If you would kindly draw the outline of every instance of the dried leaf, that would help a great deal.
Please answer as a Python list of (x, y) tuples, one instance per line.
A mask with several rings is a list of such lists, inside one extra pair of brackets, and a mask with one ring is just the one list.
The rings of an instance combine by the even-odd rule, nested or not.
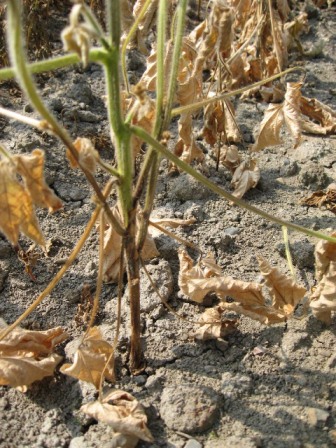
[(280, 131), (284, 121), (283, 110), (283, 104), (270, 104), (260, 125), (260, 129), (259, 134), (254, 144), (251, 149), (253, 151), (259, 151), (267, 147), (280, 144), (282, 141), (280, 138)]
[(292, 135), (294, 139), (294, 148), (298, 147), (300, 143), (301, 139), (301, 116), (300, 107), (302, 95), (300, 90), (302, 86), (301, 82), (296, 83), (287, 83), (287, 90), (285, 96), (285, 100), (283, 108), (284, 115), (284, 119), (287, 127)]
[(205, 269), (199, 261), (194, 267), (191, 259), (184, 250), (179, 250), (180, 267), (178, 283), (182, 293), (188, 296), (192, 300), (201, 303), (208, 293), (215, 292), (218, 297), (224, 299), (228, 296), (235, 298), (240, 298), (245, 301), (260, 302), (264, 301), (261, 290), (261, 285), (254, 283), (243, 282), (239, 280), (235, 280), (230, 277), (218, 276), (213, 270)]
[(310, 99), (305, 97), (301, 97), (300, 105), (300, 109), (303, 115), (307, 116), (311, 120), (315, 122), (304, 120), (302, 125), (304, 130), (311, 133), (323, 135), (336, 132), (336, 111), (333, 110), (328, 106), (322, 103), (315, 99)]
[(333, 183), (329, 185), (326, 191), (321, 190), (315, 192), (310, 196), (301, 200), (300, 203), (304, 205), (320, 207), (325, 206), (327, 210), (329, 210), (336, 214), (336, 184)]
[[(232, 103), (229, 101), (222, 101), (224, 102), (211, 103), (204, 108), (204, 118), (205, 116), (204, 125), (202, 131), (205, 141), (211, 145), (213, 145), (218, 142), (222, 133), (224, 135), (226, 142), (232, 142), (237, 143), (241, 141), (241, 136), (234, 117), (235, 113)], [(208, 98), (210, 98), (216, 94), (212, 91)]]
[(232, 174), (234, 173), (237, 168), (241, 163), (241, 159), (239, 155), (238, 148), (234, 145), (226, 146), (226, 145), (220, 148), (220, 161), (224, 166), (230, 170)]
[(85, 138), (77, 138), (74, 142), (74, 146), (77, 152), (78, 156), (78, 161), (74, 158), (71, 152), (67, 148), (66, 155), (69, 160), (71, 168), (76, 168), (79, 166), (78, 162), (87, 170), (91, 173), (95, 174), (97, 162), (100, 158), (98, 152), (94, 148), (93, 144), (89, 139)]
[(234, 189), (233, 196), (240, 198), (250, 189), (255, 187), (258, 183), (260, 178), (260, 171), (257, 165), (255, 160), (245, 160), (237, 167), (232, 178), (231, 183)]
[(216, 307), (208, 309), (202, 314), (199, 320), (200, 325), (194, 334), (195, 339), (202, 340), (207, 340), (223, 338), (234, 331), (236, 328), (236, 321), (226, 319), (222, 320), (222, 316), (223, 310), (220, 306), (216, 306)]
[(60, 370), (62, 373), (93, 384), (98, 390), (103, 370), (104, 372), (104, 377), (110, 381), (115, 382), (114, 367), (114, 361), (112, 357), (105, 371), (104, 371), (106, 364), (113, 352), (113, 347), (108, 342), (104, 340), (98, 327), (92, 327), (80, 345), (74, 356), (73, 364), (64, 364)]
[[(328, 273), (330, 266), (330, 262), (336, 262), (336, 244), (325, 240), (320, 240), (315, 247), (315, 274), (317, 281), (321, 281), (324, 275)], [(336, 237), (336, 232), (331, 234), (332, 237)]]
[(13, 245), (17, 245), (20, 230), (28, 237), (41, 246), (45, 246), (45, 241), (38, 224), (35, 214), (32, 200), (29, 192), (25, 190), (23, 186), (18, 182), (13, 164), (7, 161), (0, 161), (0, 229)]
[(265, 279), (265, 283), (269, 290), (272, 298), (272, 305), (275, 309), (283, 311), (287, 316), (293, 313), (296, 306), (304, 296), (307, 291), (304, 287), (296, 283), (292, 277), (288, 277), (283, 274), (276, 268), (272, 268), (268, 262), (262, 256), (257, 256), (261, 273)]
[(26, 188), (30, 194), (33, 201), (37, 206), (48, 208), (49, 212), (54, 212), (58, 210), (62, 207), (62, 202), (49, 187), (45, 182), (43, 170), (44, 170), (44, 151), (37, 149), (28, 155), (17, 155), (12, 156), (17, 168), (17, 172), (22, 176)]
[(30, 384), (47, 376), (53, 376), (55, 368), (63, 358), (51, 352), (55, 346), (66, 339), (67, 335), (62, 328), (58, 327), (45, 331), (30, 331), (19, 328), (16, 328), (0, 342), (0, 385), (7, 385), (20, 388), (25, 391)]
[(112, 390), (100, 401), (88, 403), (81, 407), (81, 411), (96, 419), (109, 425), (116, 434), (115, 437), (117, 437), (121, 434), (125, 436), (125, 440), (127, 444), (122, 446), (132, 447), (134, 442), (134, 438), (143, 440), (149, 442), (153, 442), (153, 438), (147, 427), (147, 417), (141, 404), (130, 394), (121, 390)]
[[(313, 292), (310, 297), (310, 306), (312, 310), (315, 317), (323, 321), (329, 325), (331, 321), (331, 312), (336, 310), (336, 261), (331, 261), (329, 265), (328, 269), (326, 273), (322, 278)], [(336, 248), (335, 251), (336, 254)]]

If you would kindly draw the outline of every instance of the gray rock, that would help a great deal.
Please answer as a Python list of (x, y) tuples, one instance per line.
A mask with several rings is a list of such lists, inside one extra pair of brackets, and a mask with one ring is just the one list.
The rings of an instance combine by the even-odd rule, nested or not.
[(322, 166), (316, 163), (307, 163), (302, 167), (298, 178), (300, 183), (304, 187), (308, 187), (314, 190), (324, 189), (330, 182), (328, 177)]
[(79, 81), (81, 82), (75, 83), (73, 84), (68, 91), (67, 94), (69, 97), (77, 101), (77, 103), (83, 102), (84, 103), (90, 105), (93, 101), (93, 95), (90, 87), (88, 83), (83, 80)]
[(90, 111), (82, 110), (78, 110), (77, 113), (78, 119), (83, 122), (93, 123), (97, 123), (101, 121), (101, 117), (95, 114)]
[(59, 181), (55, 181), (54, 186), (56, 192), (58, 196), (62, 199), (66, 201), (78, 201), (82, 200), (87, 197), (89, 193), (87, 189), (80, 188), (75, 185), (65, 182)]
[[(315, 248), (313, 244), (307, 239), (291, 243), (290, 244), (290, 248), (294, 266), (296, 266), (300, 269), (306, 268), (313, 269), (315, 265), (315, 261), (314, 252)], [(284, 243), (280, 243), (275, 246), (280, 255), (285, 258), (286, 256)]]
[(212, 196), (212, 194), (209, 189), (208, 189), (201, 184), (192, 177), (186, 174), (182, 174), (177, 177), (170, 180), (168, 187), (173, 197), (183, 202), (192, 200), (196, 200), (207, 199)]
[(252, 379), (247, 375), (238, 375), (240, 374), (235, 375), (230, 372), (227, 372), (222, 375), (221, 391), (225, 398), (226, 399), (235, 399), (247, 393), (251, 390), (252, 383)]
[(69, 446), (69, 448), (87, 448), (88, 445), (86, 443), (84, 439), (84, 436), (80, 436), (82, 437), (76, 437), (71, 440)]
[(62, 101), (58, 98), (52, 98), (47, 104), (48, 108), (56, 112), (60, 113), (63, 109), (64, 106), (63, 105)]
[(313, 426), (324, 426), (329, 416), (329, 412), (319, 408), (315, 408), (311, 407), (312, 408), (307, 408), (307, 413), (308, 423)]
[(9, 273), (8, 270), (2, 269), (0, 266), (0, 290), (1, 292), (4, 287), (4, 285)]
[(298, 165), (296, 161), (291, 161), (288, 159), (287, 158), (284, 162), (283, 166), (280, 167), (280, 176), (285, 177), (289, 177), (294, 175), (297, 174), (298, 170)]
[(232, 237), (237, 235), (241, 232), (240, 231), (238, 228), (234, 227), (229, 227), (225, 229), (224, 230), (224, 234)]
[(179, 431), (185, 432), (190, 434), (205, 431), (213, 425), (219, 416), (219, 397), (212, 389), (201, 386), (194, 386), (190, 384), (178, 384), (180, 385), (170, 386), (165, 388), (162, 394), (160, 408), (161, 417), (164, 421), (168, 428)]
[(202, 444), (198, 442), (198, 441), (194, 439), (190, 439), (184, 446), (184, 448), (202, 448)]

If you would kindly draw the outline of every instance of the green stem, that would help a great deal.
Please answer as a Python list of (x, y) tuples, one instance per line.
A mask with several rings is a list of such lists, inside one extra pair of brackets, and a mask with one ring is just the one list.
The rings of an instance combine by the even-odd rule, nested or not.
[(66, 130), (62, 127), (44, 104), (40, 96), (33, 80), (32, 76), (27, 67), (26, 60), (26, 56), (24, 50), (24, 43), (21, 31), (22, 27), (21, 18), (21, 4), (20, 0), (8, 0), (8, 15), (7, 38), (10, 57), (18, 80), (22, 89), (29, 99), (32, 104), (49, 126), (45, 128), (54, 133), (70, 151), (72, 155), (78, 163), (81, 169), (94, 190), (98, 199), (104, 206), (104, 210), (109, 220), (120, 235), (124, 234), (124, 229), (114, 217), (92, 173), (83, 166), (78, 159), (78, 154), (70, 136)]
[[(81, 62), (80, 57), (75, 53), (70, 53), (70, 54), (59, 56), (25, 65), (31, 74), (36, 74), (49, 71), (53, 71), (57, 69), (63, 68)], [(100, 48), (95, 48), (90, 50), (89, 55), (89, 62), (101, 63), (102, 56), (105, 52)], [(14, 68), (4, 68), (0, 70), (0, 81), (4, 81), (9, 80), (14, 78), (16, 74)]]
[(281, 226), (285, 226), (295, 231), (314, 237), (336, 243), (336, 238), (311, 230), (299, 225), (288, 222), (265, 212), (256, 207), (249, 204), (243, 200), (237, 198), (222, 188), (212, 182), (207, 178), (177, 157), (164, 146), (155, 140), (154, 138), (141, 128), (134, 126), (129, 127), (132, 132), (150, 145), (157, 151), (181, 169), (193, 177), (206, 187), (238, 206), (258, 215)]

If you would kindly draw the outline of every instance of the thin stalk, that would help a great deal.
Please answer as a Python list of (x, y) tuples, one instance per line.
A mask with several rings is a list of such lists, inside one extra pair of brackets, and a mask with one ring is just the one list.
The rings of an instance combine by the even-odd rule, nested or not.
[(286, 254), (287, 262), (293, 278), (296, 281), (295, 269), (294, 269), (292, 257), (291, 255), (289, 242), (288, 235), (288, 230), (286, 226), (282, 226), (283, 237), (285, 246), (285, 250)]
[(176, 24), (174, 40), (174, 46), (172, 58), (172, 65), (168, 87), (165, 110), (165, 113), (163, 121), (162, 130), (166, 130), (170, 124), (171, 118), (172, 109), (175, 96), (178, 72), (183, 40), (183, 34), (185, 23), (186, 12), (188, 0), (180, 0), (176, 12), (177, 16), (176, 20)]
[[(75, 53), (70, 53), (70, 54), (59, 56), (44, 60), (31, 63), (26, 65), (28, 71), (32, 74), (36, 74), (45, 72), (50, 71), (54, 71), (57, 69), (66, 67), (81, 62), (80, 57)], [(100, 63), (103, 55), (105, 54), (105, 51), (100, 48), (94, 48), (89, 51), (89, 62), (93, 62)], [(4, 81), (9, 80), (15, 78), (16, 73), (14, 68), (4, 68), (0, 70), (0, 81)]]
[(107, 50), (109, 49), (109, 45), (105, 38), (103, 29), (102, 28), (99, 22), (90, 8), (90, 7), (83, 2), (82, 6), (82, 10), (81, 12), (82, 14), (94, 29), (97, 35), (99, 40), (104, 48)]
[(167, 16), (167, 0), (160, 0), (159, 5), (158, 12), (157, 35), (157, 58), (156, 65), (157, 69), (156, 74), (156, 112), (154, 128), (153, 134), (157, 139), (162, 131), (163, 113), (164, 87), (164, 72), (165, 74), (164, 66), (166, 38)]
[(104, 239), (105, 225), (104, 212), (100, 210), (99, 229), (99, 242), (98, 269), (96, 287), (95, 295), (89, 323), (85, 333), (84, 338), (86, 337), (90, 329), (93, 325), (98, 311), (99, 305), (99, 299), (101, 294), (103, 281), (103, 273), (104, 251)]
[(178, 107), (173, 109), (171, 113), (172, 117), (183, 114), (182, 113), (195, 111), (205, 106), (231, 97), (242, 93), (248, 90), (265, 84), (274, 80), (282, 77), (290, 73), (298, 70), (305, 71), (302, 67), (297, 66), (288, 69), (282, 72), (277, 74), (270, 77), (244, 87), (222, 94), (196, 102), (190, 105)]
[(336, 243), (336, 238), (324, 234), (286, 221), (269, 214), (258, 208), (249, 204), (243, 200), (237, 198), (211, 181), (200, 173), (192, 168), (191, 166), (184, 162), (171, 152), (163, 145), (156, 141), (154, 138), (141, 128), (131, 125), (130, 131), (145, 141), (161, 154), (176, 165), (182, 170), (192, 176), (202, 184), (211, 190), (242, 208), (260, 216), (281, 226), (285, 226), (295, 231), (314, 237)]
[(274, 14), (273, 8), (272, 5), (272, 0), (267, 0), (270, 18), (272, 36), (273, 40), (273, 45), (275, 52), (277, 60), (279, 72), (281, 72), (282, 68), (281, 57), (279, 50), (279, 47), (276, 41), (275, 27)]
[(34, 127), (40, 130), (41, 131), (45, 131), (45, 125), (43, 121), (32, 118), (4, 108), (0, 107), (0, 115), (7, 117), (28, 125), (32, 127)]
[(126, 65), (126, 55), (127, 47), (137, 30), (140, 22), (144, 16), (152, 0), (146, 0), (146, 1), (141, 9), (132, 26), (122, 46), (121, 51), (121, 67), (123, 75), (124, 81), (125, 86), (128, 93), (130, 93), (129, 83), (128, 81)]

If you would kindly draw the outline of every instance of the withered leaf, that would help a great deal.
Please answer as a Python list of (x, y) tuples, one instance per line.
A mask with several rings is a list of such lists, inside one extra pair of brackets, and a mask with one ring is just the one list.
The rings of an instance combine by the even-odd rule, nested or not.
[[(237, 143), (241, 141), (241, 136), (234, 117), (235, 113), (232, 103), (228, 100), (223, 102), (211, 103), (204, 108), (204, 126), (202, 132), (206, 142), (213, 145), (219, 141), (221, 132), (224, 133), (227, 142), (232, 142)], [(215, 96), (214, 92), (211, 92), (210, 97)]]
[(283, 104), (270, 104), (260, 125), (260, 129), (259, 134), (254, 144), (251, 149), (253, 151), (259, 151), (267, 147), (280, 144), (282, 141), (280, 138), (280, 131), (283, 124), (284, 119), (283, 114)]
[(96, 419), (109, 425), (115, 433), (115, 437), (124, 436), (124, 440), (126, 444), (117, 446), (122, 446), (133, 447), (139, 439), (149, 442), (153, 442), (153, 438), (147, 426), (147, 417), (141, 404), (130, 394), (121, 390), (112, 390), (100, 401), (91, 402), (86, 404), (81, 407), (81, 411)]
[(16, 328), (0, 342), (0, 385), (7, 385), (20, 388), (24, 392), (30, 384), (47, 376), (52, 376), (55, 368), (63, 358), (52, 352), (55, 346), (63, 341), (68, 337), (62, 328), (58, 327), (45, 331), (30, 331), (19, 328)]
[(45, 241), (38, 224), (35, 214), (33, 204), (30, 193), (18, 182), (13, 164), (7, 161), (0, 161), (0, 229), (14, 246), (17, 244), (20, 231), (41, 246), (45, 246)]
[(333, 110), (328, 106), (322, 103), (315, 99), (310, 99), (302, 96), (300, 103), (300, 109), (302, 114), (308, 117), (310, 121), (306, 120), (303, 120), (302, 126), (305, 131), (316, 134), (320, 134), (324, 135), (330, 133), (336, 133), (336, 111)]
[(331, 321), (331, 312), (336, 310), (336, 261), (331, 261), (328, 267), (328, 269), (319, 282), (316, 288), (312, 293), (310, 297), (310, 306), (312, 310), (314, 315), (319, 319), (329, 324)]
[(253, 160), (245, 160), (236, 168), (231, 181), (231, 184), (234, 188), (233, 196), (240, 198), (250, 189), (255, 187), (258, 183), (260, 179), (260, 172), (259, 168), (256, 163), (256, 161), (252, 159)]
[(94, 174), (96, 170), (97, 161), (100, 159), (98, 152), (95, 150), (91, 141), (87, 138), (77, 138), (74, 142), (74, 146), (77, 152), (78, 156), (78, 162), (73, 156), (69, 149), (66, 150), (66, 155), (69, 161), (71, 168), (77, 168), (80, 164), (91, 173)]
[(205, 269), (199, 261), (194, 267), (192, 261), (185, 250), (179, 250), (180, 269), (179, 274), (179, 285), (181, 292), (200, 304), (208, 293), (215, 292), (218, 297), (225, 299), (227, 295), (236, 298), (241, 298), (246, 301), (250, 300), (260, 302), (263, 298), (260, 284), (244, 282), (239, 280), (235, 280), (230, 277), (220, 276), (213, 270)]
[[(324, 240), (320, 240), (315, 247), (315, 275), (317, 280), (320, 281), (327, 273), (329, 269), (331, 262), (336, 262), (336, 244), (329, 241)], [(336, 237), (336, 231), (331, 234), (332, 237)]]
[(272, 268), (268, 262), (262, 256), (257, 256), (260, 270), (261, 273), (265, 279), (265, 283), (269, 290), (272, 298), (272, 305), (275, 309), (283, 311), (287, 316), (293, 313), (296, 305), (302, 300), (307, 291), (304, 287), (296, 283), (292, 277), (288, 277), (275, 268)]
[(223, 309), (221, 306), (216, 306), (216, 307), (208, 309), (202, 314), (199, 320), (200, 325), (197, 329), (193, 335), (195, 339), (202, 340), (207, 340), (223, 338), (234, 331), (236, 328), (236, 320), (222, 319)]
[(60, 370), (62, 373), (93, 384), (98, 390), (100, 383), (101, 377), (104, 372), (104, 377), (110, 381), (115, 382), (114, 367), (114, 361), (112, 357), (105, 370), (104, 370), (107, 362), (113, 352), (113, 347), (108, 342), (104, 340), (98, 327), (92, 327), (84, 338), (74, 356), (73, 364), (64, 364)]
[(310, 196), (301, 200), (300, 203), (304, 205), (320, 207), (325, 206), (327, 210), (329, 210), (335, 214), (336, 214), (336, 184), (333, 183), (329, 185), (326, 191), (321, 190), (315, 192)]
[(49, 187), (46, 183), (44, 177), (44, 151), (37, 149), (28, 155), (16, 155), (12, 157), (16, 164), (17, 172), (22, 176), (26, 188), (29, 192), (34, 203), (38, 206), (44, 207), (49, 209), (49, 212), (54, 212), (58, 210), (62, 207), (62, 202)]

